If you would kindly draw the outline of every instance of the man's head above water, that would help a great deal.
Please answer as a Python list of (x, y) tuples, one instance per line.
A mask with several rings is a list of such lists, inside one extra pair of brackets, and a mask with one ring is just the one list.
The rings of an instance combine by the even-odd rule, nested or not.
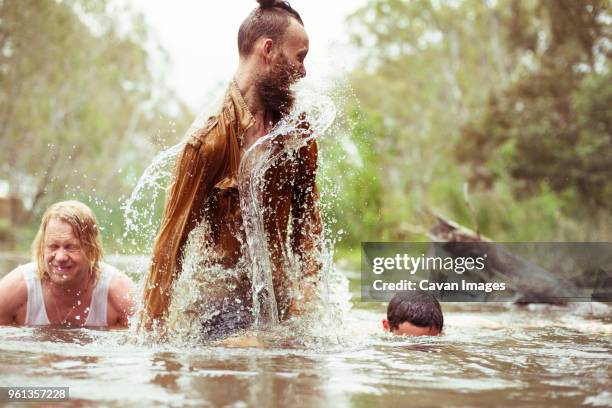
[(42, 221), (32, 247), (34, 258), (37, 264), (38, 278), (47, 279), (59, 285), (70, 284), (74, 281), (82, 280), (89, 274), (94, 280), (98, 280), (101, 269), (100, 264), (103, 254), (102, 246), (96, 216), (89, 207), (79, 201), (65, 201), (56, 203), (49, 207), (43, 216)]
[[(241, 88), (247, 88), (254, 87), (253, 95), (256, 100), (252, 102), (261, 110), (278, 118), (290, 111), (295, 99), (290, 87), (298, 80), (306, 75), (304, 63), (309, 47), (309, 40), (304, 28), (303, 22), (299, 14), (286, 1), (272, 0), (258, 0), (259, 6), (251, 12), (241, 25), (238, 34), (238, 46), (240, 61), (237, 77), (242, 80)], [(250, 93), (248, 89), (240, 89), (246, 93)]]
[(426, 292), (418, 291), (406, 291), (397, 293), (389, 303), (387, 311), (387, 318), (383, 320), (383, 329), (396, 335), (422, 336), (425, 335), (435, 336), (441, 334), (443, 327), (443, 316), (440, 304), (434, 296)]

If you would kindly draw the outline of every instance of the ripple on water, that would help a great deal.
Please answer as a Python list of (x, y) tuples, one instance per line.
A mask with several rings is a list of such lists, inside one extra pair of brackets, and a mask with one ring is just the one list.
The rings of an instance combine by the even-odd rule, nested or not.
[[(612, 341), (602, 330), (582, 330), (579, 318), (570, 325), (553, 315), (536, 313), (528, 319), (511, 309), (487, 315), (486, 304), (481, 314), (456, 310), (446, 313), (446, 335), (433, 338), (400, 338), (383, 334), (379, 327), (381, 312), (356, 310), (348, 314), (347, 327), (337, 327), (338, 344), (321, 340), (309, 343), (280, 330), (264, 340), (264, 348), (232, 348), (203, 345), (187, 347), (135, 345), (130, 332), (4, 327), (0, 328), (0, 373), (6, 385), (71, 386), (71, 399), (110, 404), (217, 405), (276, 403), (298, 403), (305, 400), (313, 406), (349, 406), (357, 404), (404, 404), (408, 399), (416, 405), (434, 405), (443, 396), (446, 405), (481, 406), (553, 405), (562, 406), (588, 405), (601, 406), (610, 404), (609, 385)], [(480, 323), (466, 324), (475, 314), (482, 319)], [(484, 320), (493, 321), (503, 327), (495, 328)]]

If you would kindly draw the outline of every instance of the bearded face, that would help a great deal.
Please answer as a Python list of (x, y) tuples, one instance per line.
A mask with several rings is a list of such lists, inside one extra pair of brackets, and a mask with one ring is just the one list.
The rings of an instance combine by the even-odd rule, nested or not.
[(259, 96), (265, 110), (271, 113), (279, 119), (290, 112), (295, 100), (294, 92), (291, 90), (291, 86), (300, 78), (299, 74), (289, 61), (285, 54), (281, 53), (271, 70), (267, 73), (260, 76), (257, 86)]

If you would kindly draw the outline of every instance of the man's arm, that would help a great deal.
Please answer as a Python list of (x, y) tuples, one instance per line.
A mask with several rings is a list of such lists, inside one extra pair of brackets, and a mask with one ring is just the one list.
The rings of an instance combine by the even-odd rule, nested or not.
[(139, 321), (139, 328), (151, 329), (155, 322), (162, 324), (170, 303), (172, 286), (180, 270), (181, 251), (189, 233), (197, 223), (201, 215), (202, 207), (222, 166), (222, 159), (227, 148), (224, 136), (216, 118), (211, 118), (200, 132), (190, 137), (181, 155), (178, 159), (173, 172), (173, 182), (168, 193), (161, 222), (161, 227), (155, 241), (151, 268), (145, 281), (143, 296), (144, 309)]
[[(291, 199), (291, 245), (294, 254), (298, 254), (305, 261), (320, 249), (320, 242), (323, 236), (323, 224), (318, 205), (319, 195), (316, 183), (318, 147), (316, 140), (312, 139), (298, 152), (298, 169)], [(304, 271), (304, 275), (317, 275), (319, 266), (311, 265), (308, 269)]]
[(0, 282), (0, 325), (9, 325), (17, 323), (16, 318), (19, 311), (27, 303), (27, 287), (21, 271), (17, 269), (15, 269), (3, 278)]
[(136, 289), (131, 279), (126, 275), (123, 272), (117, 271), (111, 281), (109, 289), (109, 305), (113, 310), (113, 320), (108, 322), (110, 327), (120, 327), (125, 328), (129, 326), (129, 319), (134, 314), (136, 305), (135, 301)]
[(305, 146), (300, 149), (298, 156), (298, 169), (292, 195), (292, 225), (291, 244), (293, 253), (299, 257), (301, 268), (301, 275), (299, 284), (300, 296), (292, 298), (289, 311), (292, 315), (304, 313), (315, 296), (318, 277), (322, 265), (319, 257), (323, 238), (323, 223), (318, 204), (319, 197), (315, 181), (316, 177), (318, 149), (316, 142), (313, 138)]
[(315, 181), (317, 168), (318, 147), (315, 140), (311, 138), (306, 145), (299, 150), (298, 157), (298, 169), (292, 195), (292, 229), (291, 242), (293, 253), (299, 255), (302, 263), (302, 273), (304, 277), (318, 275), (321, 266), (318, 258), (318, 254), (323, 236), (323, 225), (318, 203), (319, 196)]

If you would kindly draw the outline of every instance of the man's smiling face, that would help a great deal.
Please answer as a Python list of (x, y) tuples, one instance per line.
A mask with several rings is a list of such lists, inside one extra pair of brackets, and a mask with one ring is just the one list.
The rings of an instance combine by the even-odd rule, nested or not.
[(60, 285), (69, 285), (82, 278), (83, 274), (87, 274), (90, 268), (90, 264), (84, 252), (80, 241), (75, 235), (73, 230), (70, 224), (57, 218), (52, 218), (49, 222), (46, 228), (44, 238), (44, 256), (49, 279), (54, 283)]

